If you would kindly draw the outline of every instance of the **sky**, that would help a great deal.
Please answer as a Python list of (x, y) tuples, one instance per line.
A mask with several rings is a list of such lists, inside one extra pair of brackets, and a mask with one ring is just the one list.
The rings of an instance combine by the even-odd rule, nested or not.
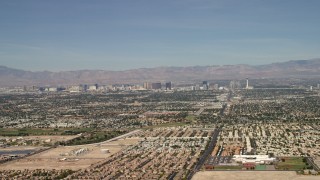
[(150, 67), (171, 66), (218, 65), (243, 64), (257, 65), (292, 60), (320, 58), (320, 0), (314, 0), (27, 0), (0, 0), (0, 64), (13, 68), (35, 71), (60, 71), (86, 69), (121, 70)]

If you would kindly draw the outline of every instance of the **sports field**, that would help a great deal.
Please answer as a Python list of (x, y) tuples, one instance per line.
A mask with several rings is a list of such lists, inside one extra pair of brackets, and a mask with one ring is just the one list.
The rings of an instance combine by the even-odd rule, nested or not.
[(284, 158), (279, 158), (281, 159), (279, 163), (276, 165), (276, 169), (279, 170), (303, 170), (303, 169), (308, 167), (308, 165), (303, 161), (303, 157), (282, 157)]

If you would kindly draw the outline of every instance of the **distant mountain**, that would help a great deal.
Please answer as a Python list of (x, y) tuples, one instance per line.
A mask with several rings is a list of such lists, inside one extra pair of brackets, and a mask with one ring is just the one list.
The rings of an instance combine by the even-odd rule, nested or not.
[(146, 81), (153, 82), (162, 81), (160, 82), (171, 81), (180, 83), (185, 82), (185, 83), (206, 80), (238, 79), (251, 78), (257, 79), (262, 78), (320, 78), (320, 59), (315, 59), (311, 60), (297, 60), (285, 62), (254, 66), (246, 65), (234, 65), (212, 66), (171, 67), (167, 67), (145, 68), (120, 71), (90, 70), (67, 71), (57, 72), (41, 71), (43, 72), (33, 72), (9, 68), (4, 66), (0, 66), (0, 87), (12, 86), (35, 85), (43, 86), (48, 85), (65, 85), (92, 84), (96, 83), (103, 84), (128, 83), (141, 83)]

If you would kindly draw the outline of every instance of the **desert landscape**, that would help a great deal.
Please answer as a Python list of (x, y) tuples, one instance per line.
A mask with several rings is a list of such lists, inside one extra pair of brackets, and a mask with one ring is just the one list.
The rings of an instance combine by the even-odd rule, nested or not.
[(271, 180), (269, 179), (276, 180), (280, 179), (283, 180), (316, 180), (320, 178), (316, 176), (311, 176), (297, 175), (297, 173), (293, 171), (203, 171), (197, 173), (193, 176), (192, 180), (205, 180), (209, 179), (224, 180), (234, 179), (241, 180), (258, 180), (256, 179), (263, 180)]
[(74, 146), (59, 146), (28, 157), (22, 159), (18, 159), (1, 165), (0, 170), (8, 170), (12, 169), (19, 170), (29, 169), (30, 170), (41, 169), (45, 169), (49, 170), (54, 169), (58, 170), (63, 169), (68, 169), (77, 170), (86, 168), (93, 164), (98, 162), (118, 152), (124, 148), (130, 145), (136, 144), (140, 139), (138, 138), (127, 138), (125, 139), (121, 139), (107, 143), (82, 145)]

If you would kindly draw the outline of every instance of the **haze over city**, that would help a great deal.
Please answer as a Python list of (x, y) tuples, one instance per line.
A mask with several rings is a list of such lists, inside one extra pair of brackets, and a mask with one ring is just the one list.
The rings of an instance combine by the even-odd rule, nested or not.
[(75, 0), (61, 1), (47, 1), (39, 0), (17, 1), (0, 1), (0, 64), (14, 68), (36, 71), (48, 70), (53, 71), (88, 69), (123, 70), (145, 67), (243, 64), (258, 65), (293, 60), (320, 58), (319, 48), (320, 40), (319, 10), (320, 2), (316, 0), (303, 1), (297, 0), (272, 0), (268, 1), (252, 0), (243, 1), (233, 0), (220, 0), (216, 1), (202, 0), (171, 0), (151, 1), (147, 0), (125, 1), (112, 0), (108, 1), (97, 0), (91, 1)]
[(0, 5), (0, 179), (49, 179), (80, 180), (94, 179), (117, 180), (268, 180), (320, 180), (320, 21), (319, 0), (108, 0), (1, 0)]

